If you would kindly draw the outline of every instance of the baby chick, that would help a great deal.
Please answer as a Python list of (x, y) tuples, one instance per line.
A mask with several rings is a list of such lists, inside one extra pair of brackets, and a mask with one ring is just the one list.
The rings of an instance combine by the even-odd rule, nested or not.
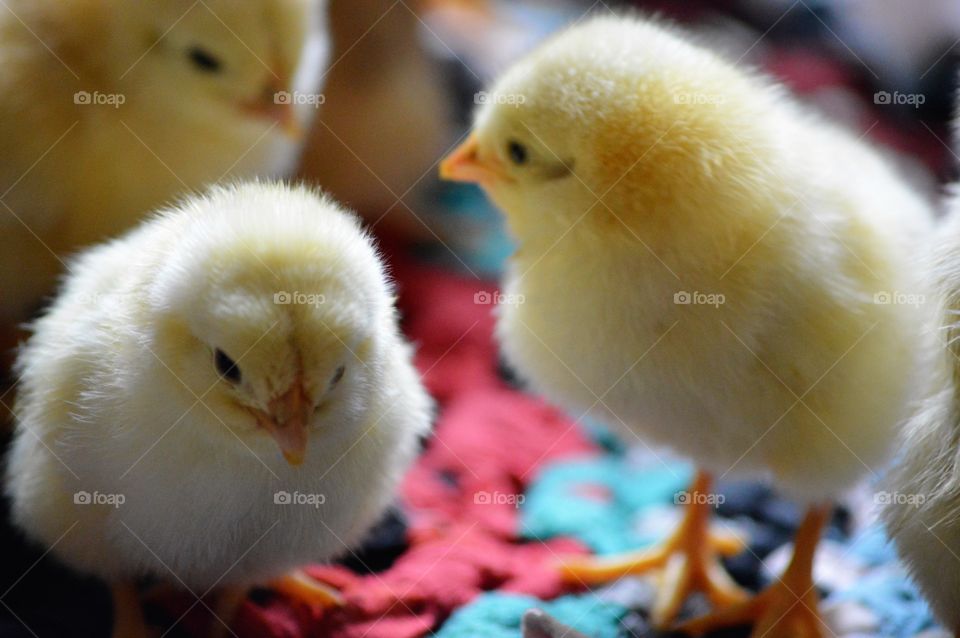
[[(721, 59), (667, 24), (641, 19), (605, 17), (570, 28), (506, 72), (476, 115), (473, 134), (440, 166), (446, 178), (479, 183), (500, 207), (518, 246), (504, 281), (505, 299), (520, 300), (500, 306), (497, 332), (507, 360), (537, 390), (578, 415), (591, 413), (619, 428), (625, 436), (664, 445), (694, 459), (701, 471), (684, 501), (690, 504), (680, 529), (664, 546), (617, 560), (569, 561), (568, 576), (594, 583), (659, 566), (665, 568), (653, 619), (661, 626), (673, 621), (687, 592), (702, 589), (720, 609), (715, 616), (683, 625), (687, 632), (754, 621), (756, 636), (820, 636), (811, 568), (814, 549), (830, 511), (828, 501), (882, 461), (910, 393), (921, 309), (905, 303), (904, 295), (917, 290), (910, 260), (911, 240), (926, 234), (932, 212), (881, 156), (862, 141), (801, 109), (778, 87)], [(737, 542), (707, 533), (712, 475), (763, 473), (811, 508), (798, 534), (794, 560), (780, 581), (749, 601), (722, 569), (716, 554), (736, 551)]]
[(82, 246), (114, 235), (135, 224), (141, 216), (185, 193), (227, 176), (284, 175), (292, 172), (301, 144), (298, 129), (305, 128), (314, 109), (303, 96), (315, 93), (326, 58), (325, 0), (256, 0), (239, 3), (227, 0), (144, 2), (117, 0), (6, 0), (0, 7), (0, 185), (0, 323), (22, 322), (37, 306), (63, 267), (63, 256)]
[(905, 563), (936, 614), (949, 629), (960, 636), (960, 572), (957, 568), (957, 557), (960, 552), (960, 413), (958, 385), (960, 381), (960, 333), (957, 318), (960, 312), (960, 202), (955, 193), (950, 216), (938, 230), (930, 263), (930, 275), (941, 306), (938, 313), (940, 344), (928, 366), (930, 372), (922, 403), (904, 429), (900, 447), (902, 453), (887, 480), (887, 487), (878, 494), (889, 530)]
[[(229, 588), (223, 599), (238, 604), (244, 587), (274, 579), (304, 563), (331, 558), (352, 548), (385, 510), (397, 480), (418, 451), (418, 438), (428, 430), (431, 406), (397, 326), (391, 287), (375, 250), (353, 216), (303, 188), (249, 184), (213, 190), (160, 214), (127, 235), (80, 255), (49, 313), (40, 319), (17, 364), (22, 378), (16, 410), (17, 428), (10, 454), (7, 484), (15, 523), (68, 565), (114, 583), (118, 610), (117, 635), (127, 635), (140, 622), (129, 585), (145, 575), (172, 582), (200, 596), (219, 586)], [(311, 584), (302, 573), (277, 583), (281, 590), (310, 594)]]

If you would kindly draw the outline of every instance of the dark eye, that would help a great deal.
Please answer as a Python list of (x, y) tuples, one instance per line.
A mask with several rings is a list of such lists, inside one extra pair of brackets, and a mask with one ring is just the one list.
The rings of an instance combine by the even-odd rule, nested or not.
[(508, 141), (507, 150), (508, 156), (513, 163), (517, 165), (522, 165), (526, 163), (528, 159), (528, 150), (523, 144), (515, 140)]
[(216, 349), (215, 354), (215, 365), (218, 372), (223, 378), (230, 382), (235, 384), (240, 382), (241, 378), (241, 372), (239, 367), (236, 362), (227, 355), (221, 349)]
[(216, 73), (220, 71), (223, 65), (219, 58), (202, 48), (198, 47), (191, 47), (188, 51), (187, 55), (192, 64), (199, 70), (209, 73)]
[(346, 369), (345, 365), (340, 365), (336, 370), (330, 381), (330, 386), (331, 388), (337, 385), (341, 381), (344, 376)]

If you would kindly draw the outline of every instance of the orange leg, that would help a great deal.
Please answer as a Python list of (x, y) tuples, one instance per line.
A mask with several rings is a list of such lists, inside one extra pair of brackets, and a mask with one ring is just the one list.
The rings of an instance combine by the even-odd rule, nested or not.
[(749, 600), (718, 611), (712, 614), (682, 624), (677, 628), (683, 632), (697, 635), (725, 627), (753, 624), (752, 638), (822, 638), (826, 628), (818, 613), (818, 595), (813, 580), (813, 562), (816, 548), (823, 529), (829, 521), (832, 511), (832, 506), (820, 506), (809, 509), (796, 535), (794, 553), (790, 563), (780, 579)]
[(711, 532), (709, 523), (712, 505), (707, 500), (713, 480), (707, 473), (699, 471), (689, 492), (690, 497), (683, 520), (675, 532), (662, 544), (654, 548), (612, 557), (587, 557), (565, 558), (560, 570), (568, 580), (592, 584), (608, 582), (627, 575), (639, 574), (656, 569), (660, 570), (657, 598), (651, 612), (651, 620), (656, 627), (663, 628), (674, 620), (687, 596), (694, 591), (704, 592), (715, 606), (724, 607), (747, 600), (747, 593), (737, 585), (723, 568), (719, 557), (737, 554), (744, 546), (743, 540), (731, 534), (722, 535)]
[(113, 586), (112, 591), (114, 610), (114, 624), (111, 638), (148, 638), (148, 631), (142, 610), (139, 595), (135, 586), (127, 584)]
[(234, 632), (230, 629), (230, 625), (235, 617), (240, 607), (249, 594), (250, 588), (239, 586), (227, 587), (218, 592), (215, 605), (212, 611), (214, 616), (213, 623), (208, 634), (209, 638), (227, 638), (227, 636), (235, 636)]

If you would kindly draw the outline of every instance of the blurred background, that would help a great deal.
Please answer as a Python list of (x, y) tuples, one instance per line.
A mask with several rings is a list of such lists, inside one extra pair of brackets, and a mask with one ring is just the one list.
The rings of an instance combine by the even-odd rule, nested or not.
[[(954, 150), (951, 122), (960, 54), (960, 1), (926, 0), (919, 4), (897, 0), (662, 0), (658, 1), (570, 0), (331, 0), (329, 25), (332, 48), (317, 109), (301, 157), (292, 175), (323, 188), (361, 214), (389, 254), (415, 255), (417, 262), (460, 274), (475, 287), (495, 279), (511, 248), (497, 213), (474, 186), (439, 182), (436, 169), (440, 159), (466, 135), (474, 107), (484, 99), (484, 90), (503, 68), (557, 29), (595, 13), (630, 11), (654, 12), (677, 21), (740, 64), (752, 66), (783, 81), (802, 100), (888, 150), (923, 191), (936, 198), (955, 177), (960, 160)], [(106, 590), (59, 570), (6, 526), (0, 528), (3, 567), (0, 582), (0, 633), (1, 637), (52, 635), (99, 636), (109, 627), (110, 611)], [(363, 555), (375, 563), (377, 551), (400, 552), (403, 544), (403, 522), (394, 521), (382, 548)], [(4, 372), (8, 372), (13, 349), (25, 332), (7, 327), (0, 335)], [(427, 289), (414, 283), (423, 271), (400, 270), (401, 288), (408, 296)], [(12, 417), (13, 378), (9, 373), (0, 393), (4, 419)], [(463, 364), (440, 370), (465, 375)], [(0, 150), (12, 147), (14, 141), (0, 139)], [(449, 284), (430, 280), (440, 293)], [(436, 347), (446, 356), (448, 344)]]
[[(922, 8), (896, 0), (785, 0), (535, 1), (429, 0), (413, 11), (404, 3), (361, 1), (332, 5), (336, 48), (325, 93), (327, 97), (301, 170), (303, 175), (324, 185), (349, 204), (361, 211), (380, 233), (416, 243), (450, 265), (482, 276), (495, 273), (509, 249), (496, 216), (477, 189), (460, 185), (441, 185), (435, 176), (438, 159), (465, 134), (474, 107), (487, 84), (512, 61), (559, 27), (594, 13), (636, 10), (663, 15), (683, 24), (731, 58), (781, 79), (799, 98), (893, 152), (919, 185), (932, 194), (955, 175), (957, 163), (953, 150), (950, 125), (960, 44), (960, 3), (949, 0), (927, 0)], [(346, 152), (346, 157), (323, 152), (330, 146)]]
[[(279, 174), (322, 186), (365, 218), (374, 232), (389, 245), (413, 247), (419, 256), (476, 278), (495, 278), (511, 249), (497, 214), (475, 186), (441, 183), (436, 175), (438, 160), (466, 134), (472, 113), (488, 85), (509, 63), (563, 26), (596, 13), (635, 11), (658, 14), (683, 24), (703, 41), (737, 61), (781, 79), (802, 100), (893, 153), (919, 186), (933, 197), (957, 173), (950, 125), (960, 45), (960, 3), (950, 0), (925, 0), (921, 9), (900, 0), (677, 0), (331, 0), (329, 22), (323, 29), (331, 50), (320, 80), (321, 92), (305, 108), (312, 119), (298, 160), (283, 170), (235, 170), (224, 175)], [(3, 249), (18, 254), (0, 266), (18, 271), (47, 269), (33, 286), (39, 296), (51, 294), (58, 263), (33, 264), (35, 238), (26, 234)], [(25, 333), (12, 327), (43, 307), (35, 298), (11, 319), (0, 312), (0, 350), (5, 370), (10, 365), (12, 349)], [(142, 211), (129, 210), (130, 219), (205, 183), (204, 178), (170, 183), (139, 200)], [(0, 176), (13, 192), (3, 200), (14, 208), (0, 211), (7, 218), (18, 208), (17, 192), (30, 192), (19, 181), (39, 150)], [(167, 179), (187, 161), (158, 152), (154, 169)], [(59, 251), (55, 232), (44, 240), (65, 256), (91, 240), (89, 236)], [(122, 109), (102, 109), (98, 115), (123, 121)], [(15, 289), (29, 285), (13, 274), (3, 284)], [(19, 14), (10, 29), (33, 30)], [(271, 139), (256, 138), (252, 148), (266, 147)], [(48, 56), (52, 71), (64, 71)], [(4, 141), (11, 149), (21, 145), (13, 139)], [(51, 143), (63, 130), (50, 132)], [(147, 156), (130, 163), (155, 161)]]

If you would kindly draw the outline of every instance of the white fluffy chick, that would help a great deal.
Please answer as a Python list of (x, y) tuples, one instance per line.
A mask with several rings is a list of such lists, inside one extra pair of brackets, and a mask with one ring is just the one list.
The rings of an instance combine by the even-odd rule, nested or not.
[[(267, 582), (303, 564), (345, 554), (384, 512), (399, 478), (418, 451), (418, 438), (429, 430), (431, 403), (411, 362), (411, 349), (399, 333), (391, 288), (376, 251), (352, 214), (305, 189), (256, 183), (213, 190), (162, 213), (124, 237), (80, 255), (50, 311), (38, 321), (17, 365), (22, 378), (16, 407), (17, 427), (6, 478), (15, 523), (68, 565), (114, 583), (118, 601), (130, 601), (128, 584), (148, 575), (186, 587), (198, 596), (217, 586), (241, 587)], [(141, 622), (120, 605), (118, 628)]]
[[(932, 216), (930, 208), (878, 152), (856, 137), (801, 109), (781, 88), (726, 61), (669, 25), (642, 19), (607, 17), (588, 21), (557, 36), (504, 74), (476, 115), (474, 133), (441, 166), (447, 178), (478, 182), (501, 208), (518, 245), (504, 282), (505, 298), (523, 301), (500, 306), (497, 332), (507, 360), (536, 389), (577, 415), (592, 413), (616, 427), (630, 440), (640, 437), (691, 457), (700, 468), (682, 526), (664, 546), (619, 560), (569, 561), (566, 570), (571, 577), (595, 582), (656, 567), (666, 568), (652, 616), (658, 625), (670, 623), (689, 590), (703, 590), (720, 609), (715, 617), (683, 626), (692, 632), (718, 625), (754, 622), (756, 635), (800, 637), (822, 633), (810, 568), (821, 529), (829, 518), (829, 501), (872, 469), (879, 470), (899, 421), (906, 415), (924, 310), (910, 303), (918, 292), (911, 243), (926, 234)], [(749, 601), (724, 573), (715, 554), (735, 550), (735, 544), (708, 535), (711, 475), (764, 474), (811, 509), (798, 534), (795, 559), (780, 581)]]
[(938, 327), (939, 347), (929, 364), (928, 384), (925, 388), (924, 399), (904, 429), (897, 462), (887, 479), (885, 488), (878, 495), (883, 507), (883, 514), (900, 555), (939, 619), (953, 632), (960, 636), (960, 505), (960, 366), (960, 243), (960, 197), (956, 191), (952, 198), (950, 216), (938, 230), (931, 255), (929, 272), (939, 306)]
[(24, 320), (52, 288), (65, 256), (83, 245), (106, 239), (134, 225), (142, 216), (185, 193), (227, 177), (285, 176), (294, 170), (304, 129), (315, 111), (308, 97), (316, 92), (327, 57), (326, 0), (250, 0), (240, 3), (228, 0), (143, 2), (120, 0), (6, 0), (0, 4), (0, 192), (0, 320), (8, 324)]

